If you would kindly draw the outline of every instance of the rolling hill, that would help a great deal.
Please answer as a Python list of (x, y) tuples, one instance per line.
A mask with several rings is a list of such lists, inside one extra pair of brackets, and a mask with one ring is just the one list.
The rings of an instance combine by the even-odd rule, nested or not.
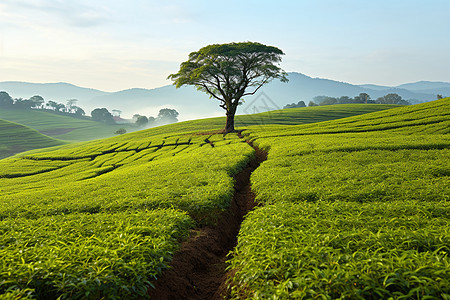
[[(80, 119), (38, 110), (0, 110), (0, 118), (21, 124), (40, 132), (42, 135), (69, 142), (86, 141), (96, 139), (111, 137), (115, 135), (115, 131), (120, 128), (124, 128), (129, 132), (137, 131), (143, 129), (131, 124), (126, 124), (108, 125), (101, 123), (88, 120)], [(303, 124), (338, 118), (342, 118), (397, 107), (394, 105), (369, 105), (365, 106), (357, 105), (343, 105), (336, 107), (311, 107), (300, 109), (282, 110), (263, 113), (252, 115), (242, 115), (236, 117), (236, 126), (242, 126), (276, 124)], [(215, 118), (205, 119), (190, 121), (154, 128), (152, 132), (163, 132), (194, 131), (203, 126), (215, 130), (219, 130), (223, 128), (225, 123), (225, 117), (217, 117)], [(49, 143), (44, 139), (42, 145), (38, 144), (34, 138), (33, 147), (23, 148), (20, 146), (27, 143), (21, 139), (17, 140), (6, 140), (10, 133), (5, 131), (3, 137), (0, 141), (9, 142), (8, 151), (4, 151), (2, 158), (31, 149), (48, 147)]]
[(131, 124), (109, 125), (89, 120), (80, 119), (39, 110), (8, 110), (0, 109), (0, 119), (2, 119), (21, 124), (34, 129), (45, 135), (61, 140), (72, 141), (83, 141), (114, 136), (114, 132), (120, 128), (124, 128), (129, 132), (140, 129)]
[(440, 94), (444, 96), (444, 97), (450, 95), (450, 83), (444, 82), (442, 82), (418, 81), (420, 82), (404, 84), (398, 86), (398, 88), (407, 89), (414, 92), (423, 93), (427, 94), (428, 93)]
[[(37, 93), (46, 99), (64, 103), (68, 99), (75, 98), (79, 100), (78, 104), (89, 114), (94, 108), (103, 107), (122, 110), (125, 117), (130, 117), (136, 113), (148, 116), (156, 116), (160, 108), (166, 107), (176, 109), (180, 114), (179, 120), (189, 120), (223, 115), (223, 110), (218, 106), (218, 102), (192, 87), (185, 87), (178, 89), (171, 85), (150, 89), (134, 88), (113, 93), (77, 87), (66, 83), (36, 84), (13, 82), (0, 82), (0, 90), (5, 90), (13, 97), (21, 97), (28, 98)], [(356, 85), (327, 79), (313, 78), (300, 73), (288, 72), (289, 83), (274, 81), (264, 86), (257, 95), (246, 98), (239, 112), (246, 114), (279, 109), (287, 104), (303, 100), (307, 102), (316, 96), (322, 95), (329, 96), (348, 96), (353, 97), (363, 92), (367, 93), (374, 99), (389, 93), (397, 93), (405, 99), (415, 99), (420, 102), (435, 100), (438, 93), (448, 95), (448, 83), (431, 83), (427, 85), (417, 83), (393, 87), (370, 85)]]
[[(150, 298), (152, 290), (162, 290), (175, 299), (183, 292), (195, 297), (204, 286), (197, 284), (194, 279), (212, 267), (222, 266), (223, 280), (215, 289), (231, 284), (228, 297), (233, 299), (262, 298), (386, 299), (391, 298), (438, 298), (450, 295), (450, 276), (448, 252), (450, 248), (449, 154), (450, 146), (450, 98), (442, 100), (384, 110), (338, 119), (334, 114), (350, 114), (351, 110), (359, 111), (371, 106), (361, 105), (282, 110), (274, 117), (264, 112), (264, 118), (251, 118), (252, 125), (246, 125), (242, 134), (214, 134), (217, 119), (190, 121), (131, 133), (106, 139), (61, 146), (57, 149), (28, 153), (0, 161), (0, 293), (9, 297), (95, 299), (113, 296), (119, 298)], [(244, 219), (238, 237), (237, 247), (225, 248), (222, 264), (204, 265), (192, 257), (183, 257), (189, 266), (182, 270), (171, 264), (172, 258), (189, 252), (177, 250), (198, 240), (206, 240), (213, 229), (227, 226), (234, 218), (229, 209), (235, 206), (253, 208)], [(240, 176), (246, 177), (254, 194), (239, 200), (235, 197)], [(207, 262), (223, 249), (193, 248)], [(254, 172), (247, 172), (257, 156), (263, 157), (266, 150), (267, 159), (254, 167)], [(160, 284), (171, 265), (174, 276)], [(304, 112), (315, 113), (316, 124)], [(308, 124), (298, 124), (301, 118), (306, 118)], [(263, 124), (260, 119), (273, 120)], [(304, 115), (297, 119), (291, 114)], [(218, 217), (223, 212), (224, 221)]]
[(64, 144), (64, 142), (44, 135), (35, 130), (25, 126), (15, 123), (0, 119), (0, 159), (22, 152), (34, 149), (50, 147)]

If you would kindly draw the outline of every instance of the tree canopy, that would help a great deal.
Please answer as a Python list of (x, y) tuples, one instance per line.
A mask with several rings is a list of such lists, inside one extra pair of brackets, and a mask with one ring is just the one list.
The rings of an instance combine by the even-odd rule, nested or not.
[(167, 124), (174, 123), (178, 122), (177, 116), (178, 118), (179, 114), (175, 109), (164, 108), (160, 110), (157, 117), (157, 122), (163, 125), (163, 124)]
[(391, 93), (381, 97), (377, 98), (376, 103), (383, 104), (395, 104), (406, 105), (410, 104), (409, 102), (403, 99), (402, 98), (401, 96), (395, 93)]
[(0, 107), (11, 107), (13, 104), (13, 100), (11, 96), (6, 92), (4, 91), (0, 91)]
[(114, 124), (115, 122), (111, 113), (105, 108), (95, 108), (91, 113), (92, 119), (95, 121), (102, 122), (108, 124)]
[(138, 116), (135, 123), (136, 125), (141, 127), (147, 125), (149, 121), (147, 117), (145, 116)]
[(195, 52), (189, 53), (189, 59), (181, 64), (178, 73), (172, 74), (167, 77), (174, 81), (174, 85), (178, 88), (184, 85), (192, 85), (197, 87), (197, 89), (206, 92), (211, 97), (220, 101), (220, 107), (226, 110), (227, 120), (225, 132), (234, 132), (234, 117), (238, 106), (241, 102), (243, 97), (254, 94), (265, 84), (276, 78), (287, 83), (287, 74), (278, 66), (281, 61), (282, 50), (272, 46), (268, 46), (254, 42), (241, 42), (239, 43), (215, 44), (206, 46)]

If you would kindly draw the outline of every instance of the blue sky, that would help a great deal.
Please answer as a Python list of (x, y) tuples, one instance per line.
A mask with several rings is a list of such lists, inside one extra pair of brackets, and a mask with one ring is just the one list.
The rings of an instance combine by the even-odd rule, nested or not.
[(177, 71), (180, 63), (186, 59), (189, 53), (209, 44), (244, 41), (255, 41), (279, 47), (285, 52), (281, 66), (287, 71), (297, 71), (313, 77), (325, 78), (357, 84), (369, 83), (385, 85), (395, 85), (423, 80), (450, 82), (450, 24), (448, 20), (450, 0), (370, 1), (363, 0), (267, 1), (208, 1), (200, 0), (167, 2), (148, 0), (0, 0), (0, 81), (69, 82), (77, 85), (111, 91), (135, 87), (152, 88), (172, 83), (165, 77)]

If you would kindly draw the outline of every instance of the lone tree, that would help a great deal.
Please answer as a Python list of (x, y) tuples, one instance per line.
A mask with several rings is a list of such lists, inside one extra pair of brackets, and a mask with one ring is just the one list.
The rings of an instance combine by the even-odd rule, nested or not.
[(239, 43), (217, 44), (209, 45), (189, 54), (189, 59), (185, 62), (181, 63), (178, 73), (169, 75), (168, 78), (174, 80), (174, 84), (178, 88), (184, 85), (192, 85), (196, 86), (198, 90), (206, 92), (211, 98), (215, 98), (221, 102), (220, 107), (226, 110), (227, 119), (225, 129), (225, 133), (234, 132), (234, 118), (238, 106), (242, 101), (242, 97), (255, 94), (262, 86), (275, 78), (279, 78), (283, 82), (288, 82), (287, 75), (278, 65), (281, 61), (282, 50), (275, 47), (253, 42), (241, 42)]

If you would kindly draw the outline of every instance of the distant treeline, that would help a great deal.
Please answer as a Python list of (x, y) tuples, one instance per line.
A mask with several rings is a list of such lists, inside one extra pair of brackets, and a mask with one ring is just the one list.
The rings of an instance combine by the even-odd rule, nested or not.
[(42, 96), (36, 95), (28, 99), (18, 98), (12, 98), (8, 93), (4, 91), (0, 91), (0, 108), (25, 110), (32, 109), (37, 109), (55, 112), (63, 114), (77, 117), (81, 117), (85, 116), (85, 111), (80, 107), (75, 105), (78, 100), (76, 99), (71, 99), (67, 100), (66, 104), (60, 103), (53, 101), (47, 101), (46, 103)]
[(174, 109), (164, 108), (160, 110), (157, 117), (147, 117), (139, 114), (135, 114), (131, 120), (128, 120), (120, 118), (121, 110), (112, 110), (115, 116), (109, 112), (106, 108), (95, 108), (91, 113), (92, 119), (95, 121), (102, 122), (106, 124), (128, 124), (133, 123), (140, 127), (153, 127), (178, 122), (177, 118), (180, 114)]
[(178, 122), (178, 118), (179, 114), (175, 109), (164, 108), (159, 111), (157, 118), (150, 116), (148, 117), (137, 114), (133, 115), (133, 120), (138, 126), (145, 127), (152, 127), (156, 126), (169, 124)]
[(151, 127), (178, 122), (179, 113), (174, 109), (164, 108), (160, 110), (157, 117), (148, 117), (137, 114), (134, 115), (132, 120), (127, 120), (120, 118), (121, 110), (114, 109), (110, 112), (105, 108), (97, 108), (91, 111), (91, 117), (87, 116), (84, 110), (75, 104), (79, 101), (76, 99), (70, 99), (66, 101), (66, 104), (49, 101), (46, 102), (42, 96), (36, 95), (28, 99), (18, 98), (13, 98), (5, 91), (0, 91), (0, 108), (7, 109), (28, 110), (33, 109), (37, 109), (60, 114), (83, 119), (87, 119), (111, 125), (118, 124), (127, 124), (134, 123), (140, 127)]
[[(317, 106), (339, 104), (363, 103), (370, 104), (390, 104), (407, 105), (412, 104), (406, 100), (402, 99), (400, 95), (393, 93), (388, 94), (384, 96), (380, 97), (373, 101), (368, 93), (361, 93), (353, 98), (346, 96), (337, 97), (321, 96), (317, 96), (313, 98), (313, 100), (309, 101), (308, 106)], [(297, 103), (287, 104), (282, 108), (291, 108), (306, 107), (306, 103), (304, 101), (300, 101)]]

